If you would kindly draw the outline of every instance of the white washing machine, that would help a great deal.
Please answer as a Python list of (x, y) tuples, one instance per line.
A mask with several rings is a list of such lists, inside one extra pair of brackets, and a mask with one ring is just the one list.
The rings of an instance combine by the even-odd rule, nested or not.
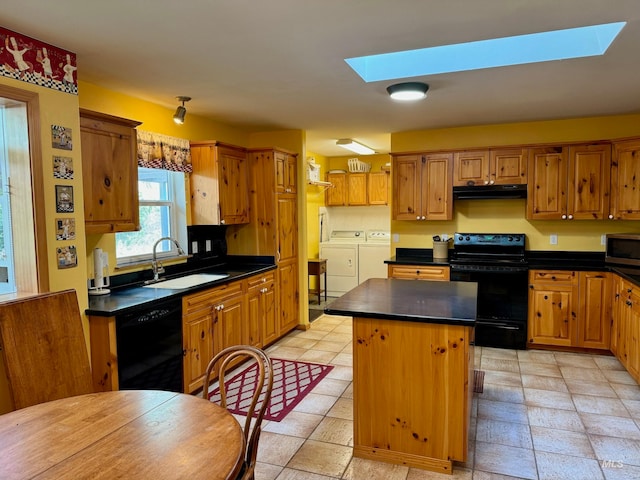
[(357, 230), (355, 231), (332, 231), (328, 241), (320, 244), (320, 258), (327, 260), (327, 272), (325, 288), (328, 296), (334, 297), (338, 297), (356, 287), (359, 283), (358, 279), (359, 273), (359, 255), (358, 248), (360, 243), (366, 241), (365, 232)]
[(370, 278), (387, 278), (388, 274), (388, 266), (383, 262), (390, 258), (390, 232), (386, 231), (376, 231), (368, 231), (366, 237), (366, 243), (359, 243), (359, 270), (358, 272), (359, 284)]

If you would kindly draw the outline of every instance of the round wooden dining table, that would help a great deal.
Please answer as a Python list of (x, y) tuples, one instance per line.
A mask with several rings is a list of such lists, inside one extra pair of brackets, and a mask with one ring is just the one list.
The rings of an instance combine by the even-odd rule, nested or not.
[(211, 479), (235, 478), (242, 466), (245, 443), (241, 426), (226, 409), (196, 396), (164, 391), (144, 391), (125, 390), (75, 396), (32, 406), (0, 416), (0, 479), (149, 479), (153, 480), (206, 478)]

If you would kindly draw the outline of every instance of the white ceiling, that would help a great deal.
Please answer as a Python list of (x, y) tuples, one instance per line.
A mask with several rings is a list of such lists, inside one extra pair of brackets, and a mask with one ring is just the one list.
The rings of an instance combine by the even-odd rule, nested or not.
[[(389, 152), (390, 133), (417, 129), (630, 113), (640, 113), (640, 0), (146, 0), (1, 0), (0, 25), (76, 53), (79, 79), (175, 109), (177, 95), (193, 96), (187, 111), (248, 130), (306, 129), (308, 149), (324, 156), (346, 154), (334, 144), (337, 138), (353, 138), (381, 152)], [(385, 90), (392, 81), (365, 83), (343, 60), (351, 57), (619, 21), (629, 22), (604, 56), (412, 78), (430, 84), (428, 99), (411, 105), (390, 101)]]

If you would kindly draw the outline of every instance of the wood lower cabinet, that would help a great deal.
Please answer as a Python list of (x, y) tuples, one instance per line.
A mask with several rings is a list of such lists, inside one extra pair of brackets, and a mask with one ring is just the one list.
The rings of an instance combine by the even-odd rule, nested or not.
[(184, 354), (183, 369), (183, 376), (184, 392), (190, 393), (201, 388), (204, 372), (210, 359), (221, 350), (229, 346), (243, 343), (242, 332), (247, 310), (245, 292), (246, 288), (242, 281), (237, 281), (183, 297), (183, 350)]
[(450, 281), (450, 268), (448, 267), (429, 266), (419, 265), (398, 265), (388, 264), (388, 278), (409, 279), (429, 280), (446, 281)]
[(530, 270), (529, 275), (528, 340), (530, 345), (584, 348), (607, 350), (610, 348), (610, 334), (612, 318), (611, 309), (611, 276), (606, 272), (591, 272), (540, 270)]
[(191, 151), (193, 171), (190, 176), (192, 225), (219, 225), (244, 224), (249, 223), (250, 219), (248, 177), (248, 165), (246, 149), (217, 142), (191, 142)]
[(575, 343), (575, 325), (577, 312), (578, 282), (576, 272), (568, 271), (547, 271), (531, 270), (529, 274), (528, 338), (529, 344), (548, 345), (570, 347)]
[(299, 299), (298, 290), (298, 264), (297, 260), (291, 260), (286, 262), (281, 262), (278, 267), (278, 280), (280, 313), (278, 330), (278, 335), (282, 336), (297, 326), (299, 322), (298, 319)]
[(616, 142), (613, 145), (613, 155), (611, 167), (611, 204), (609, 218), (619, 220), (640, 220), (640, 139)]
[(579, 272), (578, 282), (579, 288), (579, 298), (577, 329), (577, 347), (610, 350), (610, 342), (612, 319), (611, 291), (613, 286), (611, 273), (606, 272)]
[(139, 230), (137, 142), (135, 127), (141, 123), (83, 109), (80, 109), (80, 128), (83, 180), (83, 194), (85, 218), (85, 230), (87, 234), (112, 233)]
[(640, 289), (624, 279), (618, 277), (616, 281), (616, 290), (614, 298), (614, 321), (612, 331), (612, 351), (635, 380), (640, 383)]
[(397, 155), (393, 157), (392, 179), (393, 199), (393, 207), (392, 216), (394, 220), (411, 220), (415, 221), (432, 220), (451, 220), (453, 216), (452, 182), (453, 166), (453, 153), (428, 153), (420, 154)]
[(279, 329), (277, 313), (276, 309), (277, 305), (277, 293), (275, 277), (276, 273), (272, 271), (265, 274), (253, 277), (248, 280), (248, 322), (246, 322), (247, 332), (245, 335), (247, 344), (257, 346), (266, 346), (273, 342), (279, 338)]

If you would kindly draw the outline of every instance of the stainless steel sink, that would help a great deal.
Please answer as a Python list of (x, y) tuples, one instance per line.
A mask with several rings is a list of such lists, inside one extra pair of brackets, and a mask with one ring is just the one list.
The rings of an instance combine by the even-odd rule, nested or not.
[(169, 289), (180, 289), (189, 288), (223, 279), (229, 276), (228, 274), (193, 274), (173, 279), (160, 281), (143, 286), (146, 288)]

